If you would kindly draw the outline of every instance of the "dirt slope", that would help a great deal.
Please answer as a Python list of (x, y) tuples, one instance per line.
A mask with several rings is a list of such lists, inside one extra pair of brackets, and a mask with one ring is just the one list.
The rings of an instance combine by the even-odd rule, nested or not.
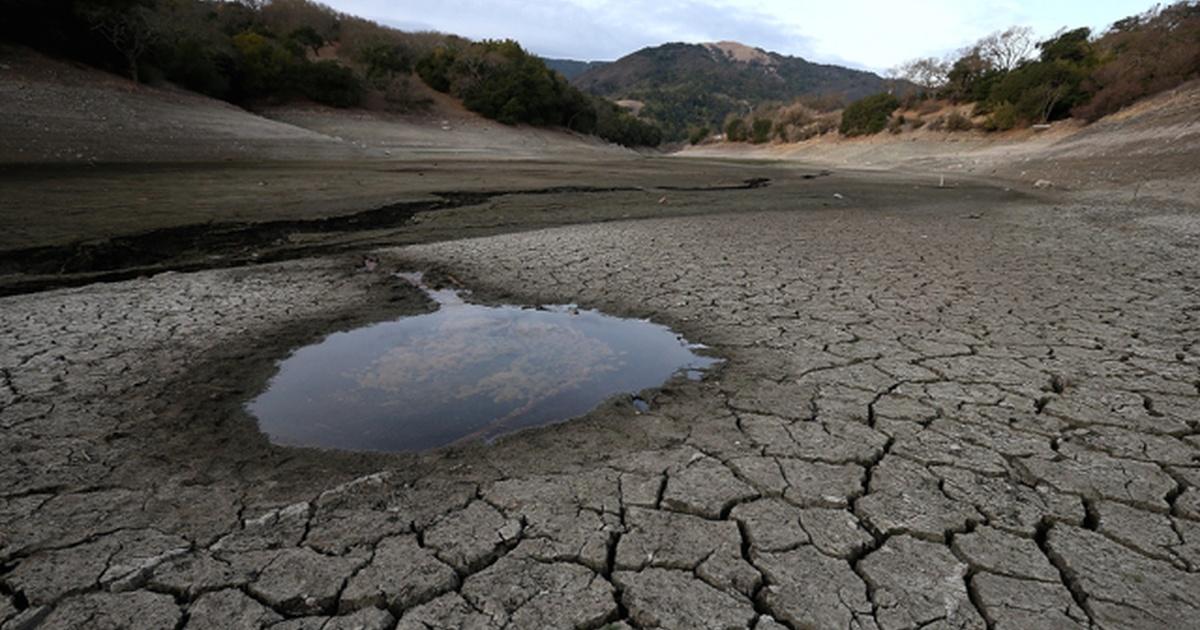
[(10, 47), (0, 50), (0, 162), (66, 163), (254, 159), (282, 159), (298, 157), (349, 158), (361, 153), (356, 147), (321, 134), (264, 118), (228, 104), (182, 90), (132, 85), (128, 80), (89, 68), (51, 59), (28, 50)]
[(365, 111), (310, 107), (270, 108), (254, 113), (221, 101), (171, 87), (136, 86), (125, 79), (84, 66), (52, 59), (20, 47), (0, 47), (0, 163), (75, 163), (297, 160), (425, 157), (434, 152), (476, 157), (526, 158), (557, 154), (627, 154), (627, 150), (587, 137), (557, 131), (503, 126), (466, 111), (450, 99), (438, 95), (427, 113), (404, 116)]
[(898, 135), (884, 134), (858, 139), (845, 139), (829, 135), (800, 143), (780, 145), (715, 144), (684, 149), (682, 156), (735, 157), (794, 160), (837, 166), (897, 169), (929, 173), (930, 178), (961, 175), (993, 177), (1028, 187), (1044, 179), (1056, 188), (1109, 197), (1117, 193), (1174, 203), (1200, 200), (1200, 107), (1200, 82), (1193, 82), (1151, 98), (1088, 126), (1072, 121), (1059, 122), (1046, 131), (1019, 130), (1004, 134), (950, 133), (923, 129)]

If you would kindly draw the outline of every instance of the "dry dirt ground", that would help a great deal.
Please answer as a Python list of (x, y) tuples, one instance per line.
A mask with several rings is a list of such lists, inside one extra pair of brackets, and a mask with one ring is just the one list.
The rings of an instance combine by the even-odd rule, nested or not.
[(1059, 190), (1071, 191), (1076, 198), (1102, 203), (1120, 199), (1131, 203), (1194, 204), (1200, 197), (1200, 179), (1196, 175), (1200, 162), (1200, 80), (1145, 100), (1085, 127), (1077, 121), (1059, 121), (1046, 131), (1020, 130), (999, 134), (978, 132), (952, 133), (922, 129), (897, 135), (887, 133), (851, 140), (832, 134), (801, 143), (754, 146), (743, 144), (715, 144), (686, 149), (683, 154), (691, 156), (797, 160), (839, 168), (899, 169), (935, 178), (943, 174), (953, 178), (966, 175), (1027, 187), (1043, 179)]
[[(1138, 223), (1115, 211), (984, 190), (926, 191), (882, 204), (863, 191), (864, 204), (763, 212), (713, 197), (728, 213), (591, 224), (382, 250), (379, 271), (361, 272), (350, 255), (150, 278), (9, 297), (0, 301), (0, 423), (5, 457), (0, 463), (0, 614), (5, 627), (376, 628), (470, 627), (857, 628), (1196, 627), (1200, 614), (1200, 406), (1196, 237)], [(420, 295), (388, 274), (400, 268), (452, 273), (483, 301), (578, 304), (665, 322), (729, 360), (719, 373), (700, 383), (681, 381), (647, 394), (649, 413), (619, 399), (581, 419), (478, 446), (414, 455), (359, 455), (271, 447), (241, 409), (289, 349), (336, 329), (431, 308)]]
[[(563, 151), (540, 161), (321, 156), (312, 162), (13, 165), (1, 174), (4, 229), (28, 229), (0, 254), (0, 442), (0, 629), (61, 628), (860, 628), (1200, 628), (1200, 272), (1194, 207), (1049, 191), (956, 175), (941, 189), (924, 173), (822, 169), (801, 164), (642, 157), (601, 150), (586, 160)], [(621, 397), (579, 419), (481, 444), (417, 454), (347, 453), (271, 446), (244, 409), (291, 350), (334, 332), (435, 307), (392, 273), (419, 269), (434, 281), (461, 283), (480, 303), (568, 303), (662, 322), (728, 361), (702, 382), (678, 379), (643, 394), (647, 412)], [(381, 261), (373, 272), (360, 263), (368, 253)]]

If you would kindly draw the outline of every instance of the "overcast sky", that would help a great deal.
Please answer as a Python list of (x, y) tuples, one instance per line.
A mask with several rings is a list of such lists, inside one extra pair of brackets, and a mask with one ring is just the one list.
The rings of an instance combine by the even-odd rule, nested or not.
[(612, 60), (646, 46), (676, 41), (695, 42), (730, 40), (815, 61), (840, 64), (880, 71), (919, 56), (940, 56), (964, 46), (993, 31), (1017, 24), (1033, 27), (1040, 37), (1051, 34), (1063, 26), (1102, 28), (1123, 17), (1147, 10), (1153, 3), (1149, 0), (913, 0), (897, 2), (873, 0), (406, 0), (324, 0), (337, 9), (409, 30), (437, 30), (474, 38), (513, 38), (538, 55), (587, 60)]

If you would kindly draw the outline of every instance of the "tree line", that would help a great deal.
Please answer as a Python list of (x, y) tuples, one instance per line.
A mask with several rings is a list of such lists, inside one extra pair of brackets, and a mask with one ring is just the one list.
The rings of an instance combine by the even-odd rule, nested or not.
[[(1074, 117), (1090, 123), (1144, 98), (1176, 87), (1200, 76), (1200, 0), (1186, 0), (1121, 19), (1099, 35), (1086, 28), (1063, 30), (1039, 42), (1029, 27), (1014, 27), (993, 33), (946, 59), (928, 58), (912, 60), (889, 72), (893, 77), (919, 89), (872, 95), (845, 106), (837, 119), (829, 109), (798, 102), (788, 106), (764, 105), (746, 117), (729, 117), (723, 129), (727, 140), (760, 143), (772, 140), (797, 141), (837, 129), (844, 136), (857, 136), (924, 126), (924, 119), (905, 119), (897, 110), (937, 109), (943, 104), (968, 106), (970, 116), (954, 112), (933, 122), (929, 126), (951, 131), (975, 129), (1001, 131)], [(702, 142), (711, 133), (706, 126), (692, 130), (691, 142)]]
[(599, 137), (626, 146), (659, 146), (663, 135), (657, 127), (634, 117), (603, 98), (586, 94), (569, 84), (561, 74), (548, 69), (541, 59), (529, 53), (513, 40), (481, 42), (459, 42), (438, 47), (416, 62), (416, 71), (431, 88), (458, 97), (468, 109), (507, 124), (523, 123), (546, 126), (558, 126)]
[(407, 110), (422, 105), (411, 85), (414, 71), (432, 87), (462, 99), (467, 108), (504, 123), (564, 127), (628, 146), (658, 146), (662, 133), (601, 98), (584, 95), (514, 42), (477, 42), (438, 33), (406, 33), (341, 13), (311, 0), (2, 0), (6, 18), (0, 21), (0, 38), (123, 74), (138, 83), (168, 82), (243, 106), (303, 99), (335, 107), (360, 107), (370, 93), (381, 94), (388, 110)]
[(895, 74), (923, 87), (925, 97), (947, 99), (955, 103), (975, 103), (975, 115), (986, 115), (985, 129), (999, 130), (1075, 117), (1091, 122), (1114, 112), (1146, 96), (1168, 90), (1200, 75), (1200, 2), (1189, 0), (1163, 6), (1117, 21), (1107, 30), (1096, 35), (1088, 28), (1066, 29), (1043, 41), (1036, 41), (1030, 28), (1014, 27), (988, 36), (949, 59), (930, 58), (914, 60), (900, 67)]

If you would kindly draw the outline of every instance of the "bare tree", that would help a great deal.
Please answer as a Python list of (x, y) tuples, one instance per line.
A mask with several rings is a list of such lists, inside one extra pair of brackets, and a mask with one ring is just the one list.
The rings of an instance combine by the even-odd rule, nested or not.
[(981, 56), (989, 62), (994, 68), (1004, 71), (1011, 71), (1031, 56), (1036, 47), (1033, 30), (1028, 27), (1015, 26), (1002, 31), (998, 31), (985, 37), (978, 42), (977, 48)]
[(99, 34), (121, 53), (125, 60), (130, 78), (136, 83), (140, 81), (139, 61), (151, 45), (157, 40), (159, 32), (150, 8), (141, 5), (127, 6), (115, 6), (104, 4), (83, 6), (79, 11), (93, 30)]
[(904, 79), (923, 88), (930, 89), (938, 89), (947, 83), (951, 63), (931, 57), (911, 60), (892, 70), (888, 73), (900, 79)]

